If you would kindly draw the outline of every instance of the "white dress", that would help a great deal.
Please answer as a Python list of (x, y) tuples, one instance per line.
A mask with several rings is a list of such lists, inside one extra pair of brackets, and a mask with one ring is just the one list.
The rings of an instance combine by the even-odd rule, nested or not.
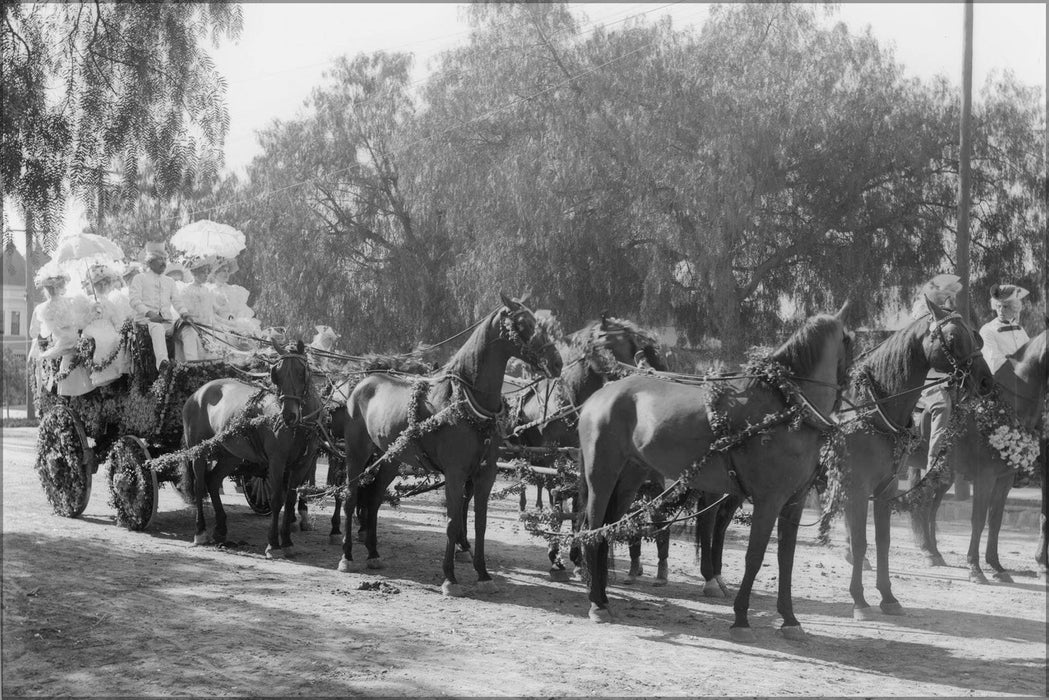
[[(38, 335), (51, 338), (49, 346), (40, 356), (45, 360), (61, 357), (59, 373), (64, 374), (68, 371), (74, 357), (74, 352), (79, 340), (79, 332), (92, 321), (93, 309), (92, 302), (82, 295), (60, 295), (42, 303), (38, 308), (39, 327), (36, 331)], [(87, 366), (79, 366), (71, 371), (65, 378), (57, 382), (57, 394), (65, 396), (78, 396), (93, 390)], [(47, 388), (51, 388), (50, 381)]]
[(1031, 339), (1018, 322), (1007, 323), (996, 317), (980, 328), (980, 335), (984, 343), (982, 353), (992, 373), (996, 372), (1006, 362), (1006, 358), (1016, 352)]
[(92, 360), (96, 363), (101, 363), (108, 359), (116, 352), (115, 358), (105, 369), (91, 372), (90, 378), (94, 386), (101, 386), (109, 383), (130, 370), (130, 360), (126, 347), (120, 347), (122, 342), (120, 331), (124, 323), (132, 314), (129, 303), (125, 309), (121, 303), (122, 299), (119, 294), (114, 291), (108, 295), (99, 298), (93, 320), (83, 329), (83, 335), (94, 339), (95, 347)]

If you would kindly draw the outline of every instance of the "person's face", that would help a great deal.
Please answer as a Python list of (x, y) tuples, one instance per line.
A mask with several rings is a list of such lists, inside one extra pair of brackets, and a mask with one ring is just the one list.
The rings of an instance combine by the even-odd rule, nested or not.
[(998, 305), (997, 313), (1000, 320), (1007, 322), (1016, 321), (1019, 315), (1020, 303), (1015, 301), (1006, 301)]
[(216, 283), (224, 284), (228, 282), (229, 272), (227, 268), (223, 267), (216, 270), (213, 276)]
[(164, 258), (154, 257), (148, 260), (147, 264), (150, 270), (157, 274), (162, 274), (166, 268), (166, 261)]
[(66, 287), (65, 282), (59, 282), (46, 286), (44, 289), (50, 299), (64, 294)]
[(95, 293), (98, 295), (103, 295), (108, 293), (112, 288), (112, 284), (111, 280), (107, 278), (99, 281), (95, 283)]

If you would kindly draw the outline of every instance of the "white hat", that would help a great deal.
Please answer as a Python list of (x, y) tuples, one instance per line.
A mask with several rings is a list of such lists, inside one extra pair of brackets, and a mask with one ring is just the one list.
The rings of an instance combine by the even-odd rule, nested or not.
[(1019, 302), (1029, 295), (1028, 290), (1015, 285), (1006, 284), (998, 285), (996, 284), (991, 287), (990, 291), (991, 305), (1000, 304), (1007, 302)]
[(327, 325), (316, 325), (315, 328), (319, 335), (327, 335), (329, 334), (335, 338), (341, 337), (333, 328)]
[(49, 261), (38, 270), (34, 277), (34, 284), (38, 288), (54, 286), (60, 283), (68, 283), (71, 277), (53, 261)]
[(925, 284), (925, 291), (936, 291), (950, 295), (954, 295), (961, 291), (962, 287), (961, 282), (961, 278), (956, 275), (948, 273), (943, 273), (934, 277)]

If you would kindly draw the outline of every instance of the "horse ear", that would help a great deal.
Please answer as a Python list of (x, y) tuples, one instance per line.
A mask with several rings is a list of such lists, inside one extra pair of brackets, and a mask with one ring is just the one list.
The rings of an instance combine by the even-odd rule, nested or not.
[(501, 301), (506, 307), (512, 311), (518, 309), (521, 305), (520, 303), (510, 298), (504, 293), (500, 292)]
[(836, 319), (843, 324), (845, 324), (848, 316), (847, 315), (850, 308), (851, 302), (847, 299), (844, 303), (840, 310), (834, 315)]
[(272, 346), (278, 355), (284, 354), (284, 350), (280, 346), (276, 339), (276, 338), (271, 337), (270, 340)]
[(927, 307), (933, 315), (934, 320), (939, 321), (947, 316), (947, 312), (933, 301), (926, 295), (925, 296)]
[(524, 306), (526, 302), (530, 299), (532, 294), (530, 290), (528, 290), (517, 300), (520, 305)]
[(304, 354), (304, 343), (301, 338), (297, 340), (296, 350), (296, 354), (300, 354), (300, 355)]

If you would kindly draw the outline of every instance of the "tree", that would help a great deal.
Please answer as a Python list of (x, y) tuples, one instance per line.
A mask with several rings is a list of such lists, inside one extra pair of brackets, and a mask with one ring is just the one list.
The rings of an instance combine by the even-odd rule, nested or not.
[(9, 413), (10, 406), (26, 404), (26, 363), (24, 358), (17, 355), (9, 348), (4, 347), (2, 355), (3, 367), (3, 402)]
[(152, 164), (161, 193), (175, 190), (188, 174), (210, 174), (217, 169), (229, 120), (225, 105), (225, 81), (216, 71), (203, 41), (237, 37), (243, 20), (240, 7), (234, 4), (148, 3), (80, 3), (3, 3), (0, 15), (2, 22), (3, 111), (0, 156), (4, 200), (12, 199), (34, 223), (46, 248), (54, 241), (66, 194), (81, 195), (92, 209), (98, 198), (88, 195), (102, 187), (101, 179), (112, 164), (123, 163), (126, 187), (135, 187), (140, 158)]

